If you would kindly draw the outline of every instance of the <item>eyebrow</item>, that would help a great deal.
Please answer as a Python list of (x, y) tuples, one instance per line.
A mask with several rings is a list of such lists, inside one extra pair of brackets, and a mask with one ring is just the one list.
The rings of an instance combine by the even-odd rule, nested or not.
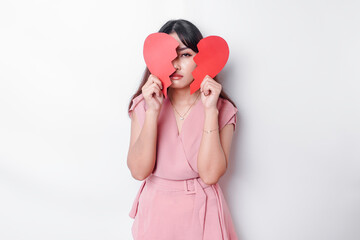
[(184, 47), (182, 48), (177, 48), (177, 51), (181, 51), (187, 49), (188, 49), (188, 47)]

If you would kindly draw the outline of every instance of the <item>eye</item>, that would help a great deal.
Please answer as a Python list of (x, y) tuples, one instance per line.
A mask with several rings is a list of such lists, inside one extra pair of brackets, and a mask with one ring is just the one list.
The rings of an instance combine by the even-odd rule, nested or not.
[(192, 55), (188, 53), (183, 53), (182, 55), (181, 53), (181, 58), (183, 56), (188, 57)]

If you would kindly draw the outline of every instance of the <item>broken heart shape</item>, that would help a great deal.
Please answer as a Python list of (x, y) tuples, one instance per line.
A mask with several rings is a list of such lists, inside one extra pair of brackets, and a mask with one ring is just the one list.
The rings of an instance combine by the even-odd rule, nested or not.
[(192, 94), (200, 88), (201, 83), (206, 75), (209, 75), (212, 79), (221, 71), (227, 62), (229, 55), (229, 48), (227, 42), (222, 38), (218, 36), (208, 36), (208, 37), (201, 39), (197, 46), (199, 51), (193, 59), (197, 65), (196, 69), (192, 73), (194, 80), (190, 86), (190, 94)]
[(144, 59), (147, 66), (150, 72), (154, 75), (159, 78), (163, 85), (162, 91), (166, 99), (167, 97), (167, 88), (171, 85), (171, 81), (169, 76), (176, 70), (173, 66), (172, 62), (177, 56), (176, 48), (178, 47), (179, 43), (171, 36), (165, 33), (152, 33), (145, 39), (143, 51)]
[[(162, 91), (166, 99), (167, 97), (167, 89), (171, 84), (170, 75), (175, 72), (172, 62), (177, 56), (176, 49), (180, 44), (171, 36), (165, 33), (152, 33), (145, 39), (143, 53), (146, 64), (150, 72), (161, 80), (163, 85)], [(228, 45), (224, 39), (218, 36), (209, 36), (200, 40), (197, 46), (199, 51), (193, 59), (197, 65), (195, 69), (192, 73), (194, 80), (190, 85), (190, 94), (192, 94), (198, 90), (205, 76), (208, 75), (213, 78), (224, 68), (229, 56), (229, 49)]]

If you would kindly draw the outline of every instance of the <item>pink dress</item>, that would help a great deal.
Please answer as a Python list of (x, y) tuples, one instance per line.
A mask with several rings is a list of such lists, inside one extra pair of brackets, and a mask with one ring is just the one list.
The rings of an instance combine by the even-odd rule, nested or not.
[[(156, 163), (152, 174), (142, 182), (129, 215), (134, 221), (132, 227), (132, 236), (137, 240), (238, 240), (233, 224), (231, 215), (219, 184), (207, 185), (200, 179), (197, 167), (197, 156), (202, 136), (205, 116), (204, 109), (201, 99), (197, 100), (184, 120), (180, 134), (179, 134), (175, 117), (175, 113), (168, 98), (165, 98), (158, 119), (157, 154)], [(237, 109), (227, 100), (219, 98), (217, 105), (219, 113), (218, 121), (220, 130), (227, 124), (236, 124), (236, 115)], [(146, 103), (142, 94), (134, 98), (128, 115), (135, 111), (141, 127), (143, 126), (145, 119)]]

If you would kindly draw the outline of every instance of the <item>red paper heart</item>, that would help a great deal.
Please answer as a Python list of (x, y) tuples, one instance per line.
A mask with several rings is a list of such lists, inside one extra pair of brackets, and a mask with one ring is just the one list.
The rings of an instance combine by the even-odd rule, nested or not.
[(200, 40), (197, 46), (199, 51), (194, 57), (193, 59), (197, 65), (196, 69), (192, 73), (194, 80), (190, 86), (190, 93), (192, 94), (199, 89), (202, 81), (207, 74), (212, 78), (213, 78), (222, 70), (226, 63), (228, 59), (229, 55), (229, 48), (227, 42), (222, 38), (218, 36), (210, 36)]
[(177, 56), (176, 48), (178, 47), (179, 43), (171, 36), (165, 33), (152, 33), (145, 39), (143, 51), (144, 59), (149, 70), (152, 74), (156, 76), (162, 81), (163, 87), (162, 91), (166, 99), (167, 97), (167, 88), (171, 85), (171, 81), (169, 77), (176, 70), (173, 66), (172, 62)]

